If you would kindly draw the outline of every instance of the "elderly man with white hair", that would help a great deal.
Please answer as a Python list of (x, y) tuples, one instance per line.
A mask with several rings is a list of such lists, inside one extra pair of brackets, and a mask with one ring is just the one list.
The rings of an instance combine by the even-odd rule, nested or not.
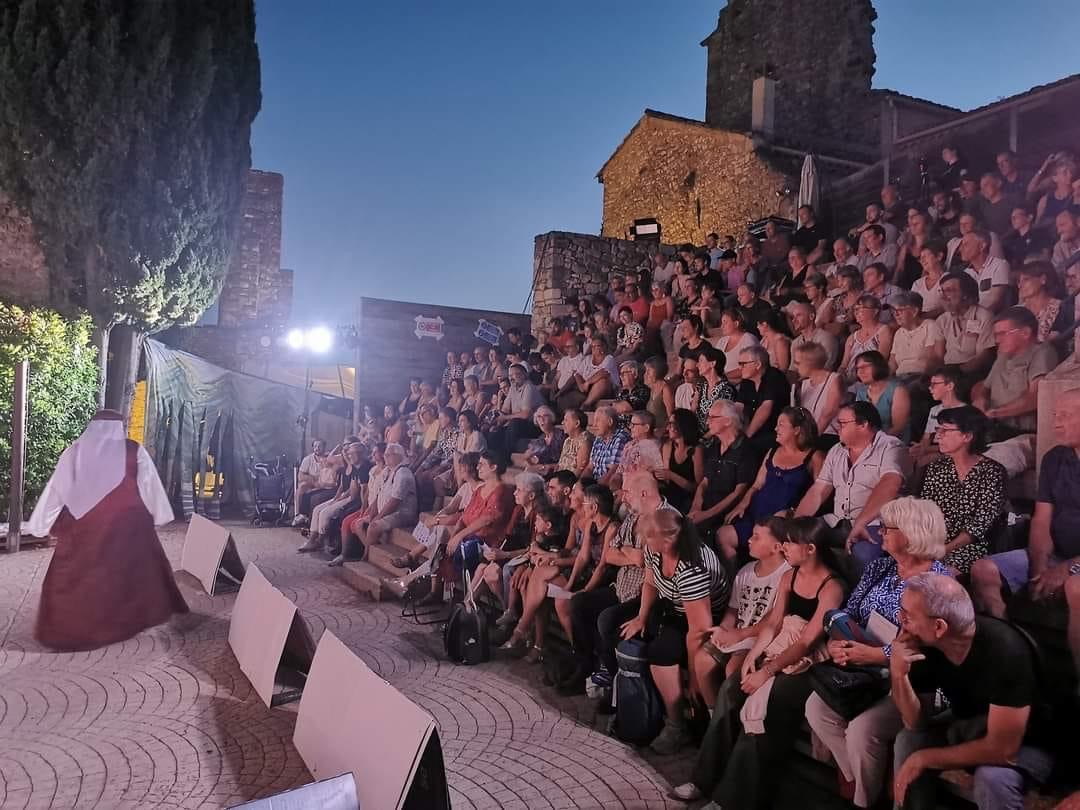
[(617, 425), (617, 413), (612, 406), (603, 406), (595, 410), (595, 428), (596, 436), (593, 442), (588, 463), (581, 477), (586, 478), (590, 476), (607, 487), (618, 472), (624, 449), (630, 438), (628, 432)]
[(715, 543), (715, 532), (722, 522), (725, 515), (741, 498), (756, 478), (762, 456), (744, 435), (744, 420), (741, 406), (729, 400), (717, 400), (710, 408), (707, 415), (707, 435), (710, 441), (705, 448), (704, 475), (695, 492), (688, 516), (697, 527), (703, 539), (711, 546)]
[[(365, 555), (367, 547), (381, 543), (393, 528), (411, 528), (416, 524), (418, 517), (416, 483), (413, 473), (406, 463), (406, 452), (400, 444), (392, 443), (386, 445), (384, 453), (385, 469), (375, 505), (376, 512), (366, 530), (359, 532)], [(329, 566), (340, 566), (347, 560), (344, 544), (341, 553), (330, 562)]]
[[(897, 806), (906, 810), (930, 810), (938, 806), (936, 771), (959, 769), (974, 770), (974, 801), (980, 810), (1018, 810), (1024, 806), (1024, 790), (1047, 780), (1054, 760), (1039, 744), (1050, 722), (1038, 708), (1042, 702), (1032, 646), (1012, 625), (988, 616), (976, 616), (971, 599), (962, 586), (950, 577), (926, 572), (910, 579), (900, 602), (901, 633), (893, 644), (890, 659), (891, 694), (906, 729), (899, 734), (894, 748), (895, 780), (893, 794)], [(934, 695), (940, 689), (951, 710), (934, 715)]]

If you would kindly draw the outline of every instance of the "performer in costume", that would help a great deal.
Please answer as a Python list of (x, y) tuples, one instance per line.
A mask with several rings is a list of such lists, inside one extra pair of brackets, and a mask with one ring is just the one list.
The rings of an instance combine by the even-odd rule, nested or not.
[(121, 414), (103, 409), (96, 414), (79, 438), (61, 455), (55, 471), (41, 495), (25, 530), (36, 537), (52, 535), (58, 539), (42, 588), (35, 637), (42, 645), (59, 650), (88, 650), (125, 640), (143, 630), (167, 621), (172, 614), (188, 611), (154, 527), (173, 521), (174, 513), (152, 460), (141, 445), (126, 438)]

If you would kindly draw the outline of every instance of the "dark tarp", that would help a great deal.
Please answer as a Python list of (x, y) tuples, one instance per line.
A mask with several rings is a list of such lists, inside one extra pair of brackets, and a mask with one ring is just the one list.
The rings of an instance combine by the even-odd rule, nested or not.
[[(223, 504), (247, 509), (253, 505), (253, 486), (247, 470), (250, 457), (260, 462), (284, 455), (291, 464), (297, 460), (302, 432), (297, 420), (304, 412), (304, 389), (224, 369), (189, 353), (175, 350), (155, 340), (146, 340), (147, 397), (145, 446), (157, 465), (168, 494), (188, 518), (193, 511), (217, 511)], [(313, 414), (319, 410), (337, 411), (352, 403), (315, 392), (310, 394), (310, 409)], [(198, 509), (195, 505), (195, 478), (202, 482)], [(213, 466), (209, 469), (208, 454), (214, 457)]]

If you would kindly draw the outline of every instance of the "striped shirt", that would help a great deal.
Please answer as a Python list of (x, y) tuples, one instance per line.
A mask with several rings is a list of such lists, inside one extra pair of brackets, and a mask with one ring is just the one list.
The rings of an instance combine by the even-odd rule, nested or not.
[(678, 613), (685, 613), (684, 602), (710, 598), (713, 616), (722, 616), (730, 595), (731, 586), (726, 569), (710, 547), (702, 545), (701, 550), (701, 561), (679, 560), (672, 577), (663, 575), (660, 555), (644, 549), (645, 566), (652, 571), (653, 581), (659, 596), (671, 602)]

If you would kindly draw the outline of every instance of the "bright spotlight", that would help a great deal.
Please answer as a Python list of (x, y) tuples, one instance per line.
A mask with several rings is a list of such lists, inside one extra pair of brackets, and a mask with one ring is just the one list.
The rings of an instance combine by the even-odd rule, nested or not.
[(333, 336), (329, 329), (322, 327), (316, 327), (309, 330), (306, 335), (306, 344), (307, 348), (316, 353), (323, 353), (327, 352), (331, 349), (333, 341)]
[(301, 329), (295, 328), (288, 331), (286, 338), (286, 342), (290, 349), (297, 350), (304, 348), (305, 342), (305, 334)]

